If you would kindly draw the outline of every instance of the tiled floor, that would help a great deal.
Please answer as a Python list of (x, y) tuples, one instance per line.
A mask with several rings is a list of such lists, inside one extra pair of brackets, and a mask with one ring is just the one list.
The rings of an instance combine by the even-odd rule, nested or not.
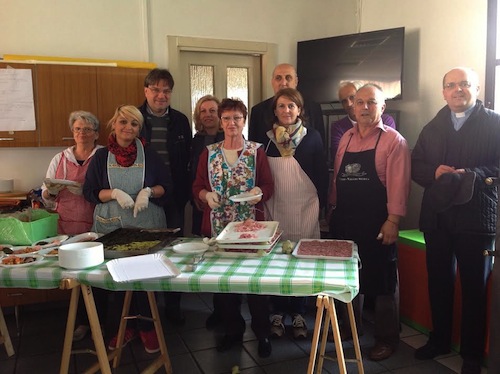
[[(294, 341), (290, 334), (272, 342), (273, 350), (271, 357), (263, 359), (257, 355), (257, 343), (250, 327), (248, 309), (243, 304), (243, 314), (247, 320), (247, 329), (242, 346), (233, 347), (230, 351), (223, 353), (216, 352), (215, 332), (206, 330), (204, 325), (212, 306), (212, 294), (185, 294), (182, 299), (182, 306), (187, 319), (186, 325), (180, 328), (174, 328), (164, 321), (163, 325), (174, 373), (179, 374), (200, 374), (231, 373), (233, 367), (238, 366), (241, 374), (279, 374), (306, 373), (310, 348), (310, 341)], [(12, 308), (5, 308), (4, 312), (16, 353), (12, 358), (7, 357), (4, 347), (0, 345), (0, 374), (49, 373), (58, 373), (59, 369), (67, 311), (66, 303), (48, 305), (43, 304), (19, 308), (19, 327), (16, 327), (16, 320)], [(460, 372), (461, 358), (454, 354), (440, 357), (436, 360), (422, 361), (415, 360), (413, 356), (414, 348), (424, 344), (427, 337), (404, 325), (401, 336), (402, 341), (398, 350), (393, 356), (383, 362), (374, 362), (364, 359), (364, 369), (367, 374), (383, 373), (426, 374), (451, 374)], [(121, 365), (114, 373), (137, 373), (157, 356), (145, 353), (140, 341), (136, 340), (125, 347)], [(90, 354), (79, 354), (71, 356), (70, 373), (82, 373), (96, 358)], [(365, 334), (359, 339), (364, 357), (373, 343), (372, 326), (369, 320), (364, 323)], [(87, 336), (83, 341), (75, 344), (73, 348), (83, 350), (93, 348), (91, 337)], [(307, 318), (311, 338), (315, 314), (313, 298)], [(335, 362), (325, 361), (323, 373), (339, 373)], [(351, 341), (343, 345), (347, 356), (355, 357)], [(356, 363), (347, 363), (348, 373), (358, 373)], [(334, 352), (333, 343), (329, 343), (327, 348), (328, 352)], [(159, 304), (161, 314), (163, 308), (161, 300)], [(107, 331), (107, 342), (112, 332)]]

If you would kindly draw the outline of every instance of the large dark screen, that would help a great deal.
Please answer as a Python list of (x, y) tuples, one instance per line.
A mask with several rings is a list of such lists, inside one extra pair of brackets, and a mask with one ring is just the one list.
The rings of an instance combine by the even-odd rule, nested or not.
[(382, 88), (387, 99), (402, 99), (402, 84), (404, 41), (404, 27), (396, 28), (334, 37), (298, 42), (297, 57), (297, 68), (299, 79), (299, 89), (306, 98), (321, 103), (328, 103), (338, 101), (338, 88), (341, 83), (347, 81), (356, 81), (362, 84), (370, 82), (379, 84)]

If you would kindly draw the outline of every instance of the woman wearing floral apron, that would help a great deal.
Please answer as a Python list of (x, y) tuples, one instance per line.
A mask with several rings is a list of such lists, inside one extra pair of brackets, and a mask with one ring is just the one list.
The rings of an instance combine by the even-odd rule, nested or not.
[[(85, 198), (96, 205), (94, 213), (94, 223), (93, 230), (99, 233), (108, 233), (119, 228), (129, 227), (155, 229), (166, 228), (166, 221), (163, 206), (166, 199), (166, 192), (170, 192), (171, 185), (170, 174), (163, 162), (156, 152), (150, 148), (144, 146), (144, 141), (138, 137), (143, 123), (143, 117), (136, 107), (129, 105), (117, 107), (113, 118), (107, 123), (112, 130), (108, 140), (108, 146), (97, 151), (88, 169), (83, 190)], [(153, 353), (159, 350), (156, 334), (152, 322), (139, 320), (138, 324), (139, 334), (144, 345), (146, 352)], [(150, 315), (146, 294), (142, 292), (134, 292), (134, 305), (139, 313), (143, 315)], [(124, 345), (137, 336), (136, 329), (127, 328), (125, 334)], [(109, 349), (116, 349), (116, 335), (109, 344)], [(120, 293), (114, 292), (115, 299)]]
[[(218, 111), (224, 133), (224, 141), (207, 146), (200, 156), (195, 180), (193, 184), (193, 196), (205, 205), (201, 230), (202, 236), (217, 236), (229, 222), (242, 221), (247, 219), (264, 220), (262, 203), (271, 197), (274, 186), (267, 158), (261, 144), (245, 140), (242, 134), (247, 115), (247, 108), (240, 100), (224, 99), (219, 106)], [(231, 294), (214, 294), (214, 314), (220, 322), (224, 324), (225, 334), (222, 340), (218, 342), (218, 351), (224, 351), (241, 342), (245, 328), (245, 322), (240, 312), (241, 295)], [(263, 295), (249, 295), (247, 297), (252, 319), (252, 328), (259, 342), (258, 352), (262, 358), (271, 355), (271, 346), (269, 340), (269, 322), (267, 310), (267, 297)], [(238, 203), (231, 201), (229, 197), (244, 192), (263, 195), (248, 202)]]
[[(303, 98), (296, 89), (286, 88), (277, 92), (273, 100), (273, 108), (275, 115), (275, 123), (272, 130), (267, 132), (269, 139), (266, 150), (275, 185), (275, 193), (265, 204), (266, 220), (278, 221), (283, 232), (282, 239), (288, 239), (296, 242), (303, 238), (312, 239), (320, 239), (319, 214), (320, 206), (325, 206), (328, 183), (328, 171), (323, 150), (323, 145), (320, 134), (314, 129), (305, 127), (303, 112)], [(307, 328), (304, 317), (307, 297), (284, 297), (276, 296), (272, 297), (273, 311), (271, 317), (271, 334), (280, 338), (285, 332), (284, 320), (287, 312), (292, 316), (293, 338), (307, 338)]]

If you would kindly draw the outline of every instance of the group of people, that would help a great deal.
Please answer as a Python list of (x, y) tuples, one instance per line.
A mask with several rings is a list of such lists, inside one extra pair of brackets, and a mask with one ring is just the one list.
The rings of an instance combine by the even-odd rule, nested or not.
[[(364, 297), (370, 297), (374, 303), (375, 343), (369, 354), (371, 360), (381, 360), (389, 357), (396, 350), (399, 341), (397, 252), (395, 246), (400, 218), (405, 215), (410, 179), (424, 188), (419, 226), (425, 237), (429, 297), (431, 309), (432, 329), (428, 342), (415, 351), (415, 358), (421, 360), (430, 359), (449, 352), (451, 347), (455, 280), (458, 268), (460, 277), (462, 299), (460, 333), (460, 354), (463, 359), (461, 374), (477, 374), (481, 372), (481, 363), (485, 347), (487, 311), (487, 283), (492, 267), (492, 258), (483, 254), (484, 250), (493, 250), (497, 221), (498, 196), (496, 184), (500, 169), (500, 115), (488, 109), (477, 99), (479, 91), (479, 78), (476, 72), (467, 67), (458, 67), (446, 72), (442, 82), (442, 93), (446, 104), (422, 130), (411, 154), (403, 137), (391, 127), (391, 118), (384, 118), (382, 114), (385, 106), (381, 90), (373, 84), (367, 84), (358, 90), (349, 83), (339, 89), (339, 99), (349, 116), (332, 125), (331, 144), (334, 149), (334, 175), (329, 196), (330, 212), (330, 232), (333, 238), (354, 240), (358, 245), (360, 257), (363, 265), (360, 271), (360, 291), (354, 302), (360, 316)], [(500, 369), (493, 350), (499, 346), (498, 328), (493, 316), (490, 340), (490, 372), (498, 373)], [(499, 293), (495, 288), (493, 297)], [(492, 305), (499, 305), (494, 299)]]
[[(50, 184), (43, 186), (43, 198), (55, 204), (60, 215), (59, 228), (60, 233), (74, 234), (91, 230), (104, 233), (126, 226), (150, 228), (183, 227), (185, 205), (190, 199), (193, 205), (193, 234), (216, 237), (229, 222), (249, 219), (279, 221), (285, 239), (320, 238), (319, 219), (321, 209), (327, 207), (331, 238), (352, 240), (357, 243), (362, 265), (360, 272), (360, 291), (354, 302), (357, 320), (361, 322), (364, 297), (373, 301), (375, 313), (375, 343), (369, 354), (372, 360), (385, 360), (397, 349), (399, 341), (399, 295), (396, 246), (400, 220), (406, 213), (411, 179), (424, 187), (420, 225), (425, 237), (433, 329), (428, 343), (416, 351), (416, 359), (429, 359), (449, 351), (451, 340), (451, 321), (456, 263), (460, 269), (463, 299), (461, 354), (464, 359), (462, 373), (479, 373), (484, 346), (486, 310), (486, 282), (493, 264), (481, 251), (493, 248), (496, 221), (497, 187), (484, 183), (485, 178), (498, 176), (500, 157), (500, 116), (484, 107), (477, 97), (479, 86), (477, 73), (468, 68), (454, 68), (443, 77), (443, 95), (447, 104), (423, 130), (412, 153), (392, 118), (384, 114), (385, 101), (382, 89), (372, 82), (359, 87), (349, 81), (341, 85), (338, 95), (347, 116), (331, 125), (330, 138), (334, 170), (330, 184), (324, 151), (325, 129), (320, 105), (305, 100), (297, 89), (298, 77), (293, 65), (281, 64), (275, 67), (271, 80), (274, 96), (254, 106), (250, 115), (248, 140), (242, 135), (249, 112), (241, 100), (206, 95), (199, 100), (194, 111), (196, 133), (193, 138), (187, 117), (169, 106), (174, 80), (166, 69), (154, 69), (145, 79), (145, 103), (138, 108), (128, 105), (119, 107), (108, 124), (112, 130), (105, 148), (96, 145), (100, 122), (90, 113), (78, 111), (69, 116), (76, 145), (55, 156), (47, 172), (47, 178), (68, 179), (78, 182), (73, 186)], [(306, 298), (299, 297), (267, 297), (260, 295), (247, 295), (252, 328), (258, 338), (260, 355), (265, 358), (272, 353), (269, 335), (283, 336), (287, 314), (291, 316), (294, 337), (303, 339), (307, 334), (304, 316)], [(240, 313), (241, 294), (214, 294), (214, 313), (207, 319), (207, 327), (223, 326), (225, 333), (217, 347), (222, 352), (242, 340), (246, 325)], [(182, 323), (179, 293), (169, 293), (166, 297), (171, 320)], [(150, 343), (152, 326), (142, 326), (139, 331), (147, 351), (154, 351)], [(248, 191), (256, 197), (244, 203), (234, 202), (228, 197)], [(126, 343), (136, 335), (130, 331), (125, 338)]]

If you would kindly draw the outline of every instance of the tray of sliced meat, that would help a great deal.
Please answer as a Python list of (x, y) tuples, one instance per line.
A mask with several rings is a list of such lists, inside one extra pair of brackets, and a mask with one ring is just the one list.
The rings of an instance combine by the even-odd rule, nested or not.
[(354, 257), (358, 258), (357, 249), (357, 245), (353, 241), (347, 240), (332, 240), (306, 239), (302, 239), (297, 244), (292, 253), (292, 255), (298, 258), (325, 258), (339, 260), (349, 260)]
[(271, 241), (275, 234), (278, 228), (279, 222), (275, 221), (256, 221), (252, 219), (248, 219), (242, 222), (230, 222), (216, 238), (217, 243), (267, 243)]
[(237, 243), (217, 243), (218, 247), (223, 249), (227, 248), (234, 249), (260, 249), (267, 250), (273, 247), (277, 242), (281, 236), (283, 232), (282, 230), (278, 229), (272, 239), (268, 242), (259, 242)]

